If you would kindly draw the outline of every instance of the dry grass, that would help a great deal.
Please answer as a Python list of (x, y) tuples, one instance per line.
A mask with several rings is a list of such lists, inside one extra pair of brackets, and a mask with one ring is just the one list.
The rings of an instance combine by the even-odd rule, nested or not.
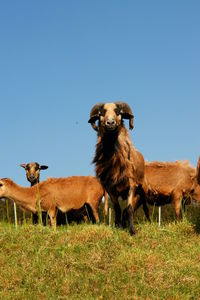
[(136, 225), (137, 234), (133, 237), (129, 236), (128, 232), (100, 225), (86, 225), (86, 224), (62, 227), (55, 231), (47, 227), (29, 225), (25, 226), (19, 226), (18, 230), (7, 224), (0, 223), (0, 264), (1, 268), (0, 277), (0, 299), (7, 299), (140, 299), (200, 299), (200, 238), (194, 226), (185, 220), (179, 224), (171, 223), (159, 229), (156, 223)]

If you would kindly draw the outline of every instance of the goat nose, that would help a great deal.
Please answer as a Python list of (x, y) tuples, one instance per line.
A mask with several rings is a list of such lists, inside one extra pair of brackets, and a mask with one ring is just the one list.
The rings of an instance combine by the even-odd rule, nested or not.
[(116, 121), (113, 119), (110, 119), (106, 120), (106, 124), (105, 122), (106, 126), (112, 126), (116, 125)]
[(34, 174), (30, 174), (29, 177), (30, 179), (34, 179), (35, 177), (35, 175)]

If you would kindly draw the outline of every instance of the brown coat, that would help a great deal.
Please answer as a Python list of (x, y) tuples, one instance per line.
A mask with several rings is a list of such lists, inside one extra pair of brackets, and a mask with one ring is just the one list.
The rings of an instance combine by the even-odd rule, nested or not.
[[(134, 209), (139, 199), (144, 197), (144, 160), (142, 155), (132, 144), (128, 131), (124, 126), (123, 119), (129, 119), (129, 125), (130, 129), (133, 129), (133, 114), (128, 104), (121, 102), (116, 102), (114, 103), (101, 103), (94, 106), (90, 113), (90, 118), (88, 122), (92, 125), (93, 129), (98, 132), (98, 140), (97, 140), (95, 156), (93, 160), (95, 167), (96, 174), (105, 190), (107, 191), (110, 196), (114, 206), (115, 214), (115, 224), (120, 227), (121, 223), (121, 211), (118, 199), (120, 197), (127, 200), (127, 210), (129, 218), (130, 228), (130, 233), (134, 235), (133, 219)], [(98, 125), (95, 124), (97, 120)]]
[(189, 201), (192, 199), (196, 200), (200, 202), (200, 171), (199, 173), (200, 165), (200, 158), (199, 158), (196, 171), (194, 167), (190, 165), (188, 161), (164, 162), (145, 162), (145, 174), (147, 182), (148, 188), (148, 192), (146, 195), (147, 202), (152, 205), (162, 205), (170, 203), (174, 203), (176, 216), (178, 220), (181, 216), (181, 203), (183, 198)]
[(99, 216), (98, 212), (100, 203), (102, 198), (104, 194), (104, 190), (99, 182), (95, 177), (91, 176), (72, 176), (74, 177), (62, 178), (52, 178), (42, 182), (29, 188), (22, 187), (18, 185), (9, 179), (0, 179), (0, 198), (7, 198), (14, 201), (23, 208), (32, 212), (35, 213), (37, 212), (37, 201), (40, 201), (41, 210), (48, 212), (51, 222), (53, 226), (55, 225), (56, 207), (63, 212), (67, 212), (73, 209), (77, 210), (83, 207), (84, 203), (90, 206), (96, 222), (99, 222)]
[[(48, 169), (48, 166), (44, 165), (40, 165), (39, 163), (35, 162), (28, 162), (30, 163), (26, 163), (20, 164), (21, 167), (25, 169), (26, 175), (27, 180), (30, 182), (31, 186), (33, 186), (39, 183), (40, 181), (40, 171)], [(38, 222), (38, 215), (37, 213), (33, 213), (33, 224), (37, 224)], [(43, 212), (42, 215), (42, 221), (45, 226), (46, 224), (46, 218), (47, 220), (46, 212)], [(57, 217), (61, 215), (60, 214), (59, 212)]]

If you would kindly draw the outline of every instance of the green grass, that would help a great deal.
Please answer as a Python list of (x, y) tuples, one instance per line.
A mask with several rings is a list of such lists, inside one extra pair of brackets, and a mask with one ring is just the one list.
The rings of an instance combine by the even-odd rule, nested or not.
[[(4, 201), (3, 202), (0, 198), (0, 222), (3, 222), (14, 223), (14, 210), (13, 201), (8, 200)], [(27, 211), (25, 211), (19, 208), (19, 206), (15, 206), (17, 207), (17, 220), (19, 224), (26, 223), (32, 223), (31, 217), (31, 213)]]
[(89, 225), (85, 224), (61, 227), (56, 230), (47, 227), (27, 225), (19, 226), (17, 231), (13, 225), (2, 222), (0, 228), (0, 299), (200, 299), (200, 238), (197, 228), (185, 219), (179, 223), (172, 222), (159, 228), (157, 223), (147, 224), (149, 223), (135, 224), (137, 234), (133, 237), (129, 236), (128, 231), (101, 225)]
[[(6, 202), (0, 201), (0, 222), (14, 223), (14, 213), (13, 202), (8, 200), (8, 207), (6, 206)], [(200, 224), (200, 205), (186, 205), (186, 210), (185, 215), (189, 221), (195, 224)], [(171, 222), (175, 220), (174, 206), (175, 205), (172, 204), (168, 205), (162, 206), (162, 224)], [(27, 211), (23, 211), (18, 205), (17, 208), (17, 215), (18, 223), (21, 224), (27, 223), (32, 224), (31, 213)], [(142, 207), (140, 207), (135, 213), (134, 217), (135, 221), (140, 223), (146, 221)], [(158, 207), (149, 206), (150, 217), (153, 221), (158, 222)], [(101, 203), (100, 208), (100, 218), (101, 222), (105, 223), (104, 210), (104, 205), (105, 204)], [(126, 206), (126, 201), (120, 201), (120, 205), (123, 211)], [(115, 223), (114, 222), (114, 213), (112, 208), (111, 224)], [(109, 207), (113, 207), (111, 202), (109, 199)], [(108, 216), (106, 222), (108, 225)]]

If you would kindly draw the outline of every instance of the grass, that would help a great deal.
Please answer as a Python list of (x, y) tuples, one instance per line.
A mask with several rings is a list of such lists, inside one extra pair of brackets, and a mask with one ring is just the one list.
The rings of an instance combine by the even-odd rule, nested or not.
[[(7, 200), (4, 201), (0, 200), (0, 222), (3, 222), (14, 223), (14, 210), (13, 201)], [(24, 210), (19, 208), (19, 206), (15, 206), (17, 207), (17, 219), (19, 224), (28, 223), (32, 223), (32, 217), (30, 212)]]
[(89, 225), (85, 224), (60, 227), (55, 231), (48, 227), (27, 225), (19, 226), (17, 231), (12, 224), (0, 223), (0, 299), (200, 299), (200, 239), (197, 228), (185, 219), (179, 223), (172, 222), (159, 228), (157, 223), (147, 224), (149, 223), (136, 224), (136, 234), (133, 238), (129, 236), (128, 231), (117, 229), (103, 225)]
[[(13, 202), (9, 200), (5, 202), (0, 200), (0, 222), (14, 223), (14, 213)], [(188, 220), (194, 224), (198, 223), (200, 229), (200, 205), (186, 205), (186, 210), (185, 214)], [(162, 206), (162, 223), (168, 223), (175, 220), (174, 205), (170, 204), (168, 205)], [(21, 224), (27, 223), (32, 225), (32, 216), (30, 212), (22, 210), (18, 205), (17, 207), (17, 215), (18, 223)], [(140, 223), (146, 221), (142, 207), (140, 207), (135, 213), (134, 217), (136, 221)], [(158, 207), (149, 206), (150, 217), (153, 221), (158, 222)], [(100, 208), (100, 219), (104, 224), (105, 220), (108, 225), (108, 216), (106, 221), (103, 213), (104, 209), (104, 205), (105, 204), (101, 203)], [(123, 211), (126, 206), (126, 201), (120, 201), (120, 205)], [(114, 221), (114, 214), (112, 208), (111, 223), (112, 225)], [(111, 202), (109, 199), (109, 207), (113, 207)], [(40, 222), (41, 224), (41, 218), (39, 218)], [(38, 207), (38, 208), (40, 212), (40, 207)]]

